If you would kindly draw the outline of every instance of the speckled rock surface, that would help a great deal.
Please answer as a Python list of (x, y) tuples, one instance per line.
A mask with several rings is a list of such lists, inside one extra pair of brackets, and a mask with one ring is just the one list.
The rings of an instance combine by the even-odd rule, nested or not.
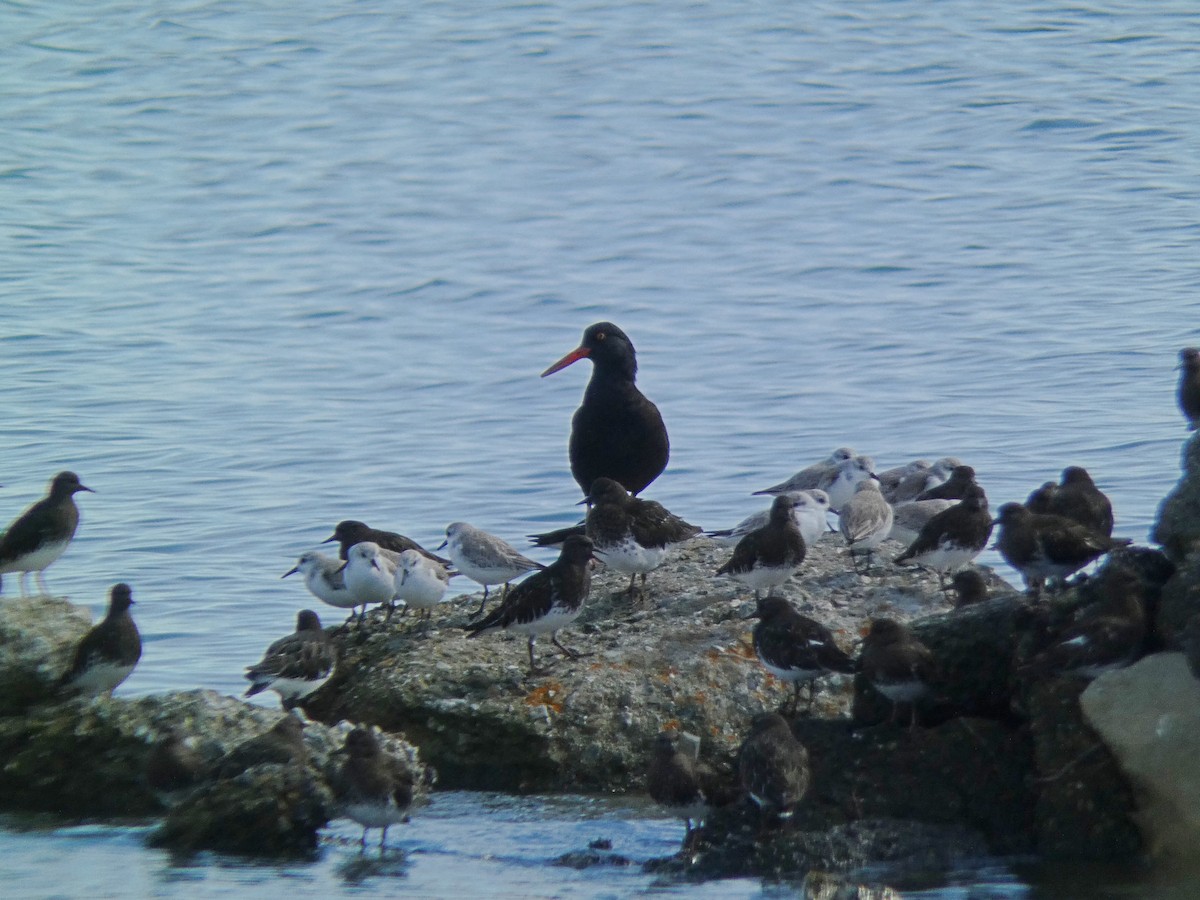
[(27, 598), (12, 597), (0, 599), (0, 716), (12, 715), (52, 697), (56, 681), (69, 666), (78, 643), (93, 624), (89, 610), (58, 598), (38, 596)]

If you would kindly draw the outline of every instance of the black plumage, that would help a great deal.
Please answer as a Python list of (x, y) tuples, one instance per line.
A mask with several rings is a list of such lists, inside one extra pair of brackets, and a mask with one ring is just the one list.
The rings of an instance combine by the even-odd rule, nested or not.
[(85, 694), (110, 693), (131, 674), (140, 658), (142, 650), (140, 635), (129, 609), (134, 603), (130, 586), (119, 582), (111, 588), (108, 609), (105, 618), (87, 633), (77, 647), (70, 667), (59, 680), (60, 688)]
[(975, 470), (970, 465), (958, 465), (953, 467), (946, 481), (922, 491), (915, 500), (939, 499), (960, 500), (965, 497), (969, 487), (977, 484)]
[(586, 520), (586, 534), (592, 540), (595, 554), (613, 569), (631, 575), (628, 591), (632, 596), (635, 590), (635, 580), (640, 574), (643, 593), (647, 573), (662, 564), (671, 545), (685, 541), (701, 533), (702, 529), (685, 521), (657, 502), (640, 499), (632, 495), (618, 482), (609, 478), (598, 478), (592, 485), (587, 499), (591, 504)]
[(343, 813), (363, 827), (361, 844), (365, 849), (368, 829), (381, 828), (380, 849), (384, 849), (388, 826), (405, 820), (414, 798), (415, 777), (407, 762), (385, 751), (370, 730), (360, 727), (351, 731), (346, 737), (344, 751), (347, 757), (334, 780), (335, 794)]
[(332, 535), (321, 543), (339, 542), (339, 557), (344, 560), (348, 559), (348, 550), (355, 544), (369, 541), (378, 544), (380, 548), (400, 553), (410, 548), (416, 550), (425, 556), (449, 568), (450, 561), (426, 549), (410, 538), (398, 533), (372, 528), (357, 520), (344, 520), (337, 524)]
[(1116, 547), (1128, 545), (1128, 540), (1107, 537), (1071, 519), (1054, 515), (1033, 513), (1020, 503), (1007, 503), (1000, 507), (995, 523), (1001, 527), (996, 545), (1004, 559), (1022, 574), (1027, 588), (1035, 596), (1039, 595), (1049, 578), (1060, 584), (1072, 574)]
[(809, 688), (808, 706), (812, 706), (815, 680), (822, 676), (835, 673), (849, 674), (855, 671), (855, 661), (838, 646), (831, 631), (821, 623), (797, 612), (785, 598), (769, 596), (758, 601), (756, 615), (760, 618), (753, 630), (753, 645), (757, 656), (765, 668), (775, 676), (793, 684), (792, 711), (798, 706), (801, 686), (806, 683)]
[(735, 546), (732, 556), (717, 570), (716, 575), (726, 574), (754, 589), (756, 598), (760, 598), (762, 589), (766, 588), (769, 595), (795, 572), (804, 561), (807, 549), (793, 515), (794, 499), (790, 494), (780, 494), (773, 500), (767, 524), (746, 534)]
[(549, 633), (553, 644), (567, 657), (576, 658), (581, 654), (557, 641), (557, 631), (577, 618), (590, 591), (591, 579), (589, 564), (593, 557), (593, 542), (585, 536), (573, 535), (565, 539), (558, 559), (542, 570), (535, 572), (523, 581), (511, 587), (503, 602), (480, 621), (467, 627), (470, 639), (494, 630), (507, 630), (528, 635), (528, 654), (531, 674), (545, 674), (548, 670), (537, 665), (534, 655), (534, 645), (538, 634)]
[(1177, 399), (1180, 410), (1187, 420), (1189, 430), (1196, 430), (1200, 425), (1200, 348), (1184, 348), (1179, 353), (1180, 363), (1178, 368), (1181, 372), (1177, 392)]
[(893, 705), (891, 720), (894, 724), (899, 705), (906, 704), (910, 710), (910, 728), (916, 725), (917, 717), (917, 704), (929, 691), (937, 671), (933, 653), (906, 627), (893, 619), (879, 618), (872, 620), (862, 645), (858, 665), (859, 670), (872, 687), (891, 701)]
[(573, 416), (569, 447), (571, 472), (583, 492), (588, 492), (597, 478), (606, 477), (617, 481), (633, 494), (638, 494), (662, 473), (669, 459), (669, 442), (666, 428), (658, 409), (636, 386), (637, 363), (634, 347), (626, 334), (613, 323), (601, 322), (588, 327), (578, 348), (565, 356), (542, 373), (544, 378), (583, 358), (592, 360), (593, 371), (580, 406)]
[(951, 585), (954, 592), (953, 605), (959, 607), (982, 602), (988, 598), (988, 590), (986, 582), (981, 573), (974, 569), (963, 569), (955, 574), (951, 580)]
[(686, 830), (684, 840), (685, 847), (693, 835), (693, 820), (699, 821), (705, 816), (708, 808), (721, 802), (728, 793), (728, 788), (717, 773), (708, 765), (680, 749), (678, 735), (671, 732), (661, 732), (656, 738), (653, 752), (646, 771), (647, 792), (655, 802), (666, 807), (685, 821)]
[(73, 499), (75, 492), (95, 492), (82, 484), (74, 472), (62, 471), (52, 479), (47, 496), (31, 506), (11, 523), (0, 539), (0, 573), (21, 572), (19, 585), (22, 597), (26, 595), (26, 579), (28, 572), (35, 571), (39, 589), (48, 594), (43, 571), (64, 553), (75, 534), (79, 523), (79, 511)]
[(316, 613), (310, 610), (303, 610), (298, 614), (295, 632), (272, 643), (260, 662), (246, 670), (245, 677), (252, 683), (244, 695), (248, 697), (271, 688), (279, 694), (284, 710), (290, 710), (321, 687), (332, 676), (337, 660), (336, 647), (323, 628)]
[(765, 815), (790, 818), (808, 790), (811, 775), (807, 750), (794, 736), (786, 720), (777, 713), (760, 713), (753, 719), (749, 733), (743, 742), (738, 754), (738, 769), (743, 790)]
[(1048, 496), (1046, 513), (1066, 517), (1086, 526), (1107, 537), (1111, 536), (1114, 525), (1113, 509), (1110, 500), (1095, 484), (1087, 470), (1078, 466), (1069, 466), (1063, 470), (1060, 482)]
[(943, 589), (947, 588), (946, 575), (967, 565), (984, 550), (992, 531), (993, 525), (985, 492), (979, 485), (972, 483), (965, 488), (961, 501), (938, 513), (923, 525), (915, 540), (895, 561), (902, 564), (908, 561), (937, 571)]

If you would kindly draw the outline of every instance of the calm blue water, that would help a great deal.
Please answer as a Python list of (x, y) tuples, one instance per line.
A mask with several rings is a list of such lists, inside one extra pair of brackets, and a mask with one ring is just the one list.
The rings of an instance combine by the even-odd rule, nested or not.
[[(577, 490), (567, 470), (565, 440), (589, 367), (537, 378), (594, 320), (612, 319), (630, 333), (640, 353), (642, 387), (661, 406), (672, 436), (672, 464), (648, 494), (705, 526), (729, 525), (759, 505), (747, 495), (846, 443), (886, 464), (953, 453), (974, 465), (994, 504), (1024, 496), (1067, 464), (1085, 465), (1115, 501), (1119, 534), (1142, 540), (1176, 474), (1183, 423), (1173, 403), (1175, 352), (1198, 338), (1196, 266), (1200, 81), (1193, 62), (1200, 17), (1192, 3), (1005, 4), (888, 2), (777, 4), (610, 3), (426, 4), (196, 2), (176, 5), (102, 1), (3, 5), (0, 165), (0, 376), (7, 415), (0, 436), (0, 519), (15, 516), (66, 466), (91, 485), (77, 542), (48, 575), (52, 588), (100, 611), (108, 584), (131, 581), (147, 650), (124, 695), (199, 686), (240, 693), (242, 669), (311, 602), (300, 583), (278, 577), (343, 518), (359, 518), (436, 545), (447, 522), (462, 518), (511, 538), (574, 519)], [(0, 837), (10, 860), (78, 850), (72, 835), (52, 835), (26, 854), (24, 839)], [(98, 841), (122, 859), (139, 852), (125, 835)]]

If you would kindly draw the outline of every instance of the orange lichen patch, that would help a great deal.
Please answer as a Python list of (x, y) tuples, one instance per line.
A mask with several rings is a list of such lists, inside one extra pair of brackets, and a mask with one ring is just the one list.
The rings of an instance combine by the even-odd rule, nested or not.
[(563, 692), (561, 683), (551, 681), (537, 687), (523, 699), (526, 704), (532, 706), (544, 706), (559, 714), (563, 707), (562, 698)]
[(669, 667), (654, 674), (654, 677), (658, 680), (664, 683), (668, 683), (679, 674), (679, 670), (674, 667)]
[(702, 691), (698, 691), (691, 696), (693, 700), (698, 703), (705, 703), (707, 700), (707, 694)]
[(673, 718), (665, 722), (662, 727), (662, 731), (679, 731), (682, 726), (681, 722), (677, 719)]

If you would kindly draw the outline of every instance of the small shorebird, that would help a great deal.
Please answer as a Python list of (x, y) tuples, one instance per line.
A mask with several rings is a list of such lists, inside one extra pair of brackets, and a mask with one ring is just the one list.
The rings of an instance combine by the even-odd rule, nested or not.
[(900, 704), (908, 704), (910, 708), (910, 729), (916, 725), (916, 703), (927, 694), (936, 671), (935, 659), (928, 648), (915, 637), (909, 629), (891, 618), (872, 619), (862, 645), (859, 658), (859, 669), (865, 679), (880, 693), (893, 703), (891, 720), (893, 724)]
[[(351, 620), (355, 617), (355, 609), (359, 602), (345, 583), (342, 561), (328, 556), (317, 551), (309, 551), (301, 555), (293, 568), (284, 573), (281, 577), (286, 578), (299, 572), (303, 574), (306, 588), (317, 598), (330, 606), (351, 611)], [(365, 618), (366, 607), (364, 603), (362, 614)]]
[(427, 550), (415, 541), (401, 534), (372, 528), (362, 522), (354, 520), (344, 520), (337, 524), (332, 535), (321, 543), (339, 542), (339, 557), (344, 560), (348, 558), (349, 549), (356, 544), (364, 542), (373, 542), (383, 549), (398, 554), (407, 549), (414, 549), (431, 559), (449, 567), (449, 561)]
[(841, 447), (836, 449), (827, 457), (799, 471), (784, 481), (765, 489), (753, 492), (756, 495), (776, 495), (784, 493), (792, 493), (819, 488), (823, 479), (838, 468), (840, 464), (855, 458), (855, 451), (849, 447)]
[(1001, 505), (994, 523), (1001, 528), (996, 544), (1003, 558), (1022, 574), (1027, 589), (1037, 598), (1049, 578), (1060, 584), (1071, 575), (1114, 548), (1130, 544), (1130, 540), (1107, 537), (1073, 520), (1061, 516), (1031, 513), (1023, 504), (1012, 502)]
[(766, 712), (755, 715), (748, 735), (741, 745), (738, 755), (738, 767), (741, 783), (745, 792), (765, 815), (773, 814), (781, 819), (790, 819), (809, 788), (811, 777), (807, 750), (794, 736), (786, 720), (777, 713)]
[(840, 464), (833, 472), (828, 473), (818, 486), (828, 494), (831, 510), (838, 512), (852, 499), (860, 483), (869, 479), (878, 484), (874, 471), (874, 460), (867, 456), (857, 456)]
[(909, 562), (937, 571), (942, 590), (948, 589), (946, 575), (967, 565), (984, 550), (992, 531), (993, 525), (985, 492), (978, 484), (970, 484), (962, 500), (934, 516), (924, 525), (916, 538), (903, 554), (894, 561), (899, 564)]
[(873, 550), (888, 537), (892, 528), (894, 514), (891, 506), (879, 491), (878, 481), (872, 476), (858, 482), (853, 497), (841, 507), (839, 518), (839, 529), (849, 546), (852, 565), (858, 572), (857, 551), (866, 550), (866, 568), (870, 568)]
[(495, 630), (505, 630), (528, 635), (528, 649), (530, 673), (536, 675), (548, 674), (548, 669), (537, 666), (534, 654), (536, 635), (550, 633), (551, 643), (572, 660), (582, 654), (558, 642), (557, 632), (577, 619), (590, 590), (591, 580), (589, 564), (593, 557), (593, 543), (587, 536), (572, 535), (564, 541), (559, 558), (544, 569), (536, 572), (510, 589), (503, 602), (480, 621), (467, 627), (470, 639)]
[[(827, 514), (830, 507), (828, 495), (825, 491), (818, 489), (809, 489), (790, 493), (794, 502), (793, 516), (807, 547), (814, 545), (829, 529)], [(767, 524), (771, 510), (767, 508), (752, 514), (731, 528), (705, 532), (706, 535), (728, 545), (734, 545), (747, 534)]]
[(470, 617), (475, 618), (482, 614), (488, 598), (489, 585), (503, 584), (504, 588), (502, 595), (506, 594), (510, 582), (528, 572), (544, 568), (542, 564), (526, 557), (509, 544), (500, 538), (465, 522), (455, 522), (446, 527), (446, 541), (437, 549), (446, 549), (449, 558), (459, 573), (483, 586), (484, 592), (480, 606)]
[(45, 594), (49, 594), (43, 571), (64, 554), (76, 531), (79, 520), (79, 511), (73, 499), (74, 494), (81, 491), (95, 492), (80, 482), (79, 478), (74, 472), (62, 471), (52, 479), (47, 496), (30, 507), (11, 524), (0, 539), (0, 574), (20, 572), (20, 592), (22, 597), (26, 597), (26, 579), (29, 572), (34, 572), (39, 589)]
[(351, 547), (346, 561), (341, 570), (347, 588), (356, 604), (364, 607), (374, 603), (388, 603), (388, 620), (394, 611), (394, 601), (397, 595), (399, 553), (383, 549), (372, 541), (364, 541)]
[(447, 590), (450, 574), (442, 565), (422, 555), (418, 551), (409, 549), (402, 552), (399, 557), (399, 568), (395, 575), (396, 591), (395, 598), (404, 600), (408, 607), (421, 611), (423, 619), (429, 620), (433, 607), (442, 601)]
[(764, 588), (770, 595), (800, 567), (806, 556), (806, 545), (792, 514), (794, 502), (791, 494), (779, 494), (773, 501), (767, 524), (746, 534), (735, 547), (732, 556), (715, 572), (716, 576), (726, 574), (754, 590), (757, 600)]
[(855, 661), (839, 647), (829, 629), (815, 620), (796, 612), (784, 597), (766, 597), (758, 601), (756, 614), (760, 620), (753, 629), (753, 645), (760, 663), (774, 676), (793, 685), (793, 695), (789, 711), (794, 712), (798, 709), (801, 685), (808, 684), (808, 707), (813, 706), (815, 679), (833, 673), (852, 674), (855, 670)]
[(336, 648), (324, 630), (316, 613), (310, 610), (300, 610), (295, 632), (272, 643), (259, 663), (246, 669), (245, 676), (251, 683), (244, 696), (249, 697), (268, 689), (275, 691), (280, 697), (284, 710), (291, 710), (316, 691), (332, 676), (336, 662)]
[(633, 344), (622, 330), (610, 322), (599, 322), (588, 327), (579, 346), (544, 371), (542, 377), (555, 373), (583, 358), (591, 359), (593, 370), (581, 404), (573, 416), (569, 447), (570, 471), (584, 493), (588, 493), (597, 478), (612, 478), (636, 496), (657, 478), (666, 467), (669, 457), (669, 438), (659, 410), (636, 386), (637, 361)]
[(344, 815), (364, 827), (360, 845), (365, 851), (368, 829), (382, 828), (379, 847), (384, 850), (389, 825), (404, 822), (413, 801), (415, 778), (406, 761), (384, 751), (373, 732), (363, 727), (357, 727), (347, 735), (343, 750), (347, 757), (335, 780), (335, 793)]
[(107, 613), (104, 619), (87, 633), (76, 648), (72, 664), (58, 682), (61, 688), (89, 695), (111, 694), (132, 672), (140, 658), (142, 650), (140, 634), (130, 612), (133, 601), (130, 585), (119, 583), (111, 588)]

